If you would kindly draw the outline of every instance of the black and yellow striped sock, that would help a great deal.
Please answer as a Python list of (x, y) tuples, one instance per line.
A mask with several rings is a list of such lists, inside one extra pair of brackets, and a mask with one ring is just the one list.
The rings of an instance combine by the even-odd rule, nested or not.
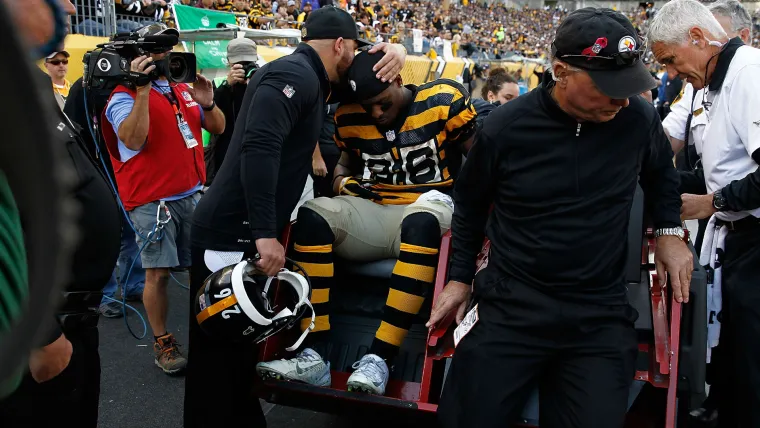
[[(307, 347), (318, 342), (324, 341), (326, 334), (330, 331), (329, 314), (329, 293), (333, 282), (334, 270), (332, 244), (334, 236), (329, 226), (323, 218), (308, 208), (300, 208), (298, 216), (298, 220), (294, 229), (294, 251), (293, 258), (307, 273), (311, 282), (311, 301), (315, 314), (315, 327), (307, 337), (306, 342)], [(301, 321), (301, 331), (307, 329), (311, 321), (311, 314), (306, 314)]]
[(389, 361), (395, 357), (424, 301), (424, 293), (434, 281), (436, 268), (438, 260), (440, 231), (436, 218), (426, 213), (417, 213), (407, 217), (402, 224), (400, 255), (394, 269), (381, 323), (369, 352)]

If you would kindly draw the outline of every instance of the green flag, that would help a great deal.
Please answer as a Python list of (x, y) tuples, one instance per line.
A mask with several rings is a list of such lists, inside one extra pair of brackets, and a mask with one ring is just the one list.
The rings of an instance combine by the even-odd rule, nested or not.
[[(174, 13), (177, 23), (177, 27), (180, 31), (184, 30), (207, 29), (215, 29), (218, 23), (237, 25), (237, 21), (235, 15), (231, 13), (210, 10), (181, 5), (174, 5)], [(226, 52), (228, 41), (224, 40), (221, 41), (199, 41), (194, 43), (194, 52), (197, 58), (197, 66), (201, 69), (226, 68)]]

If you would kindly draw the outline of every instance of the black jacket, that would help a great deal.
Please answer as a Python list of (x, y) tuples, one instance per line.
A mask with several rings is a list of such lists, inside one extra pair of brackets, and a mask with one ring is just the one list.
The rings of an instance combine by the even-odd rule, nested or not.
[[(94, 159), (81, 136), (79, 126), (71, 121), (55, 106), (56, 117), (50, 124), (53, 128), (54, 137), (58, 143), (66, 147), (69, 155), (68, 159), (76, 172), (77, 181), (70, 194), (76, 202), (79, 215), (77, 223), (79, 239), (72, 255), (69, 282), (64, 291), (64, 298), (57, 313), (59, 319), (65, 329), (80, 314), (87, 314), (91, 319), (96, 317), (98, 307), (101, 301), (103, 288), (110, 278), (117, 261), (120, 249), (121, 219), (115, 195), (108, 183), (105, 175)], [(61, 333), (57, 330), (51, 333), (48, 344), (53, 342)]]
[(491, 240), (489, 267), (496, 266), (502, 274), (524, 283), (568, 297), (577, 297), (611, 303), (625, 302), (623, 278), (629, 216), (637, 181), (641, 183), (656, 228), (680, 226), (679, 179), (671, 161), (673, 154), (656, 112), (640, 97), (631, 97), (629, 106), (621, 110), (613, 120), (605, 123), (579, 123), (560, 109), (546, 88), (541, 87), (493, 111), (486, 120), (480, 137), (472, 149), (455, 186), (454, 198), (455, 210), (452, 223), (453, 243), (450, 279), (470, 283), (475, 275), (475, 260), (486, 234)]
[(211, 186), (196, 208), (193, 220), (193, 244), (208, 249), (226, 251), (242, 251), (255, 249), (255, 240), (262, 238), (279, 238), (301, 196), (311, 167), (311, 159), (324, 122), (325, 102), (330, 94), (330, 82), (326, 71), (316, 51), (306, 44), (301, 44), (293, 54), (273, 61), (260, 69), (249, 83), (226, 156)]
[[(96, 147), (90, 131), (93, 118), (100, 120), (101, 114), (106, 107), (112, 91), (116, 86), (116, 82), (107, 82), (102, 88), (94, 87), (85, 92), (82, 77), (72, 84), (64, 108), (64, 113), (76, 124), (81, 128), (80, 136), (92, 158), (96, 161), (96, 166), (103, 171), (104, 165), (115, 186), (116, 184), (113, 169), (105, 142), (101, 135), (95, 135), (98, 139)], [(99, 156), (103, 156), (102, 163)], [(87, 118), (89, 111), (90, 119)], [(85, 101), (85, 94), (88, 99)]]

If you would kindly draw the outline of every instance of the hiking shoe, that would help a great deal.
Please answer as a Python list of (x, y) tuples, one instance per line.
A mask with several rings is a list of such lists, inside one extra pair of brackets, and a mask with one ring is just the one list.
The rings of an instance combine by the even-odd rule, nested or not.
[(172, 334), (167, 334), (156, 339), (156, 343), (154, 345), (154, 350), (156, 355), (155, 360), (155, 364), (163, 370), (167, 374), (175, 374), (183, 370), (187, 364), (187, 359), (183, 356), (179, 350), (179, 345)]
[(288, 360), (284, 359), (267, 362), (261, 362), (257, 364), (256, 369), (258, 375), (263, 379), (273, 378), (280, 380), (284, 379), (306, 383), (312, 385), (325, 387), (331, 385), (330, 364), (325, 362), (317, 352), (310, 348), (306, 348), (294, 358)]
[(351, 367), (355, 370), (347, 380), (347, 388), (349, 392), (362, 392), (380, 395), (384, 395), (389, 377), (389, 370), (386, 362), (381, 358), (374, 354), (367, 354), (359, 361)]
[(119, 318), (123, 316), (123, 312), (122, 305), (117, 302), (109, 302), (100, 305), (99, 310), (101, 315), (107, 318)]

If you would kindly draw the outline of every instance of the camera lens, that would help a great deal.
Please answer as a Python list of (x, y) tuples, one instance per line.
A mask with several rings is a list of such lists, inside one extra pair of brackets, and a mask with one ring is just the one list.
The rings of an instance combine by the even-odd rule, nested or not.
[(189, 68), (187, 63), (183, 57), (179, 56), (172, 56), (169, 60), (169, 76), (171, 80), (178, 81), (185, 81), (187, 77), (188, 70)]

